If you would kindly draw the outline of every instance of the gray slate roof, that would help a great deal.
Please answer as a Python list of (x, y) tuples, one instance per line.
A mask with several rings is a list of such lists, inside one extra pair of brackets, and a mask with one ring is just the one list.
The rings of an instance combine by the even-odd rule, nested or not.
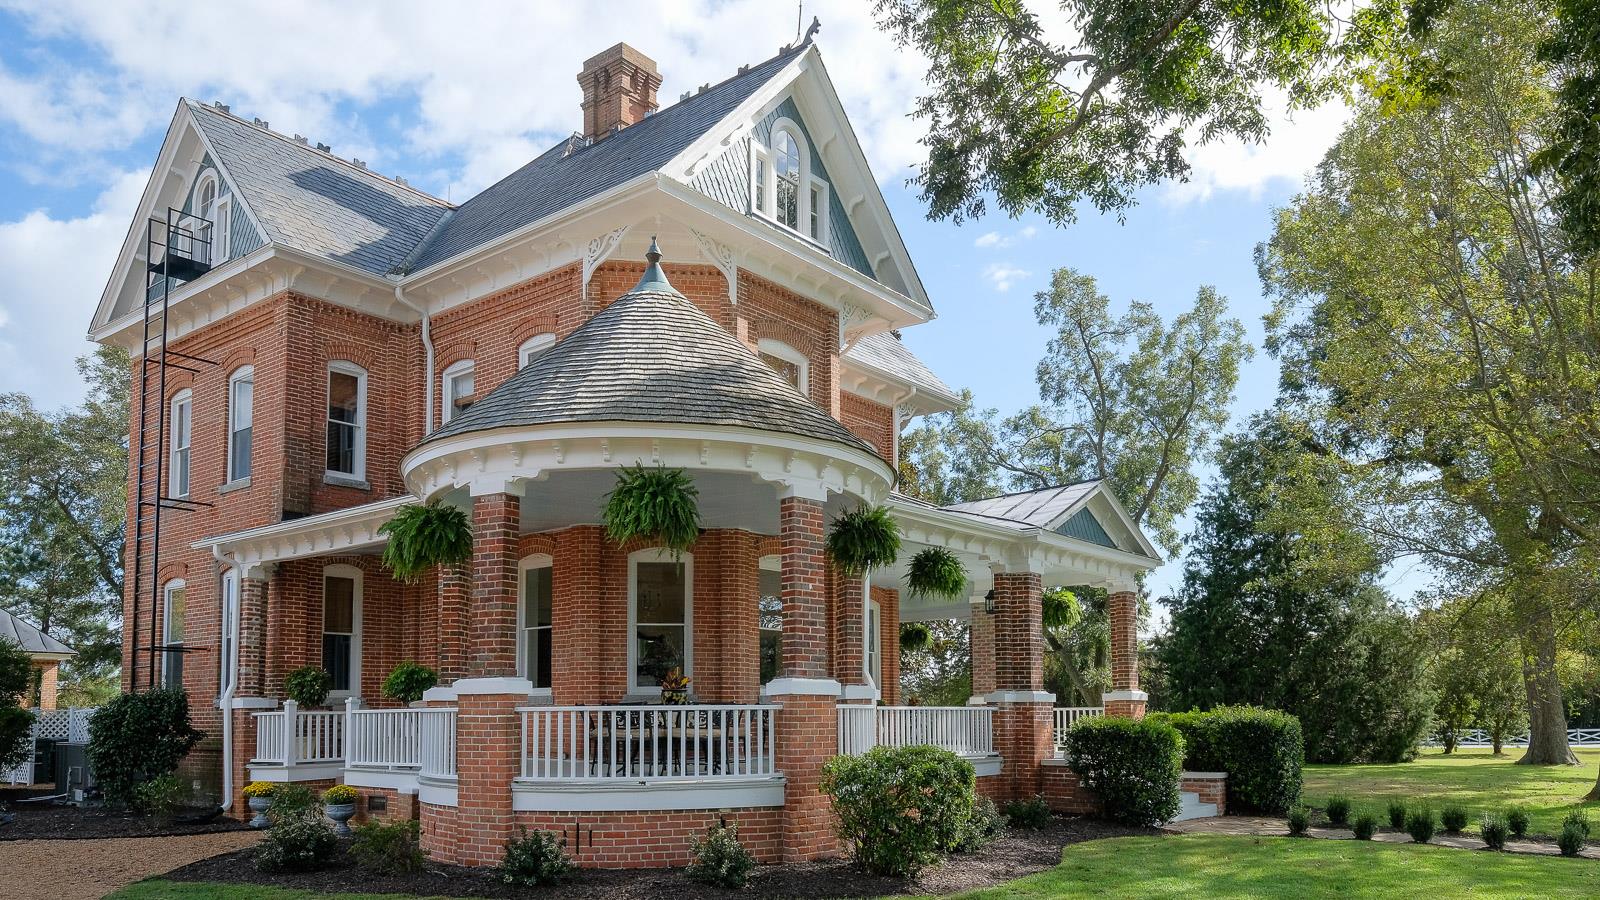
[(936, 375), (897, 338), (892, 333), (884, 332), (860, 338), (843, 355), (847, 361), (858, 362), (899, 378), (925, 391), (936, 394), (954, 404), (959, 402), (959, 396)]
[(1066, 511), (1101, 483), (1099, 478), (1076, 483), (956, 504), (943, 508), (947, 510), (1015, 521), (1046, 529)]
[(461, 205), (408, 262), (409, 271), (417, 271), (489, 242), (561, 210), (662, 167), (717, 124), (807, 48), (801, 44), (726, 81), (668, 107), (592, 145), (584, 146), (580, 138), (569, 138)]
[(265, 239), (381, 276), (402, 263), (448, 211), (450, 204), (206, 105), (186, 100), (199, 127), (266, 232)]
[(60, 654), (75, 655), (75, 651), (58, 640), (46, 634), (38, 628), (8, 612), (0, 609), (0, 640), (9, 640), (22, 646), (25, 651), (31, 654)]
[(584, 422), (666, 423), (739, 427), (834, 442), (877, 455), (875, 450), (806, 398), (714, 320), (663, 281), (642, 282), (429, 437), (426, 443), (462, 434), (493, 429)]

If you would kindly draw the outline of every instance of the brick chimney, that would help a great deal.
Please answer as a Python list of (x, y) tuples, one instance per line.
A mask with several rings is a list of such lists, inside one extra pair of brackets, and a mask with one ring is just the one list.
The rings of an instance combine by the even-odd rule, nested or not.
[(658, 109), (656, 93), (661, 81), (655, 62), (637, 50), (624, 43), (620, 43), (586, 60), (578, 79), (583, 92), (584, 135), (591, 143), (604, 139), (616, 129), (628, 127)]

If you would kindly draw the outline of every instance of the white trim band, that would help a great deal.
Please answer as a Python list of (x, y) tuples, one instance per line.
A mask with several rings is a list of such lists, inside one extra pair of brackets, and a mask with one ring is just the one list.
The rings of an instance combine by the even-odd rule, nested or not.
[(451, 686), (457, 696), (512, 695), (520, 697), (530, 697), (534, 689), (532, 684), (528, 679), (517, 677), (485, 677), (477, 678), (458, 679)]
[(1056, 697), (1053, 693), (1041, 691), (1012, 691), (998, 690), (989, 694), (987, 699), (990, 703), (999, 704), (1047, 703), (1054, 703)]
[(716, 778), (654, 783), (618, 779), (619, 783), (571, 782), (529, 782), (518, 779), (512, 782), (512, 808), (517, 811), (590, 812), (718, 809), (783, 806), (785, 779), (781, 774), (747, 779)]
[(811, 696), (840, 697), (844, 688), (837, 680), (825, 678), (777, 678), (768, 683), (765, 688), (765, 695), (774, 698), (784, 696)]
[(1102, 694), (1102, 703), (1110, 701), (1148, 702), (1148, 693), (1141, 691), (1109, 691)]

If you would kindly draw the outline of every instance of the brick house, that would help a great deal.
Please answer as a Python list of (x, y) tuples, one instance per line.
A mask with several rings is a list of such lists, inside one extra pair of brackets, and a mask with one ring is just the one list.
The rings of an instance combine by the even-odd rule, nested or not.
[[(347, 782), (363, 790), (363, 814), (420, 818), (425, 849), (441, 860), (492, 864), (516, 824), (561, 831), (580, 863), (611, 866), (681, 864), (691, 834), (726, 818), (764, 860), (817, 858), (837, 849), (817, 779), (827, 757), (881, 743), (940, 743), (973, 759), (986, 794), (1028, 796), (1047, 790), (1056, 714), (1042, 686), (1041, 590), (1047, 585), (1101, 585), (1111, 590), (1116, 674), (1107, 713), (1143, 714), (1134, 661), (1135, 578), (1160, 558), (1098, 481), (938, 509), (895, 492), (899, 432), (913, 416), (952, 409), (956, 395), (900, 342), (896, 332), (935, 316), (814, 46), (809, 40), (658, 109), (656, 64), (624, 44), (589, 59), (581, 74), (583, 130), (456, 206), (220, 106), (181, 101), (90, 335), (135, 350), (132, 445), (150, 444), (154, 489), (130, 466), (130, 536), (140, 516), (162, 509), (159, 529), (129, 542), (123, 686), (183, 685), (208, 740), (193, 766), (221, 773), (223, 803), (242, 812), (238, 791), (248, 780)], [(885, 504), (902, 526), (906, 557), (927, 546), (954, 550), (971, 576), (968, 595), (953, 603), (908, 595), (902, 563), (855, 580), (827, 568), (822, 543), (830, 516), (864, 503)], [(597, 524), (619, 466), (681, 467), (698, 486), (703, 536), (680, 560), (648, 545), (614, 546)], [(971, 619), (974, 699), (964, 708), (899, 707), (899, 623), (934, 618)], [(470, 511), (475, 539), (471, 565), (401, 584), (381, 564), (382, 526), (404, 503), (445, 501)], [(442, 682), (414, 709), (381, 695), (384, 675), (407, 659), (437, 668)], [(285, 674), (315, 664), (333, 675), (333, 708), (302, 710), (282, 701)], [(691, 677), (692, 706), (659, 707), (661, 674), (677, 666)], [(183, 223), (164, 243), (146, 240), (150, 220)], [(163, 346), (142, 330), (157, 317)]]
[[(17, 645), (28, 655), (33, 673), (33, 683), (37, 688), (37, 707), (44, 710), (56, 709), (60, 665), (76, 655), (75, 651), (36, 626), (0, 608), (0, 641), (8, 641)], [(34, 690), (30, 688), (23, 701), (32, 706)]]

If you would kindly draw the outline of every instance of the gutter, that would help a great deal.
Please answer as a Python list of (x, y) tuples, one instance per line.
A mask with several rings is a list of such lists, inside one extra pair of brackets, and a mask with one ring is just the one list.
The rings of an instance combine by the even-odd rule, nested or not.
[(232, 602), (234, 607), (231, 622), (229, 645), (232, 649), (228, 659), (218, 661), (228, 668), (229, 674), (227, 686), (218, 700), (222, 710), (222, 737), (223, 751), (221, 812), (226, 813), (232, 809), (233, 789), (232, 763), (233, 759), (232, 704), (237, 684), (241, 605), (239, 601), (243, 588), (243, 572), (236, 559), (223, 553), (219, 544), (213, 544), (211, 549), (214, 560), (231, 568), (235, 574), (236, 584)]

